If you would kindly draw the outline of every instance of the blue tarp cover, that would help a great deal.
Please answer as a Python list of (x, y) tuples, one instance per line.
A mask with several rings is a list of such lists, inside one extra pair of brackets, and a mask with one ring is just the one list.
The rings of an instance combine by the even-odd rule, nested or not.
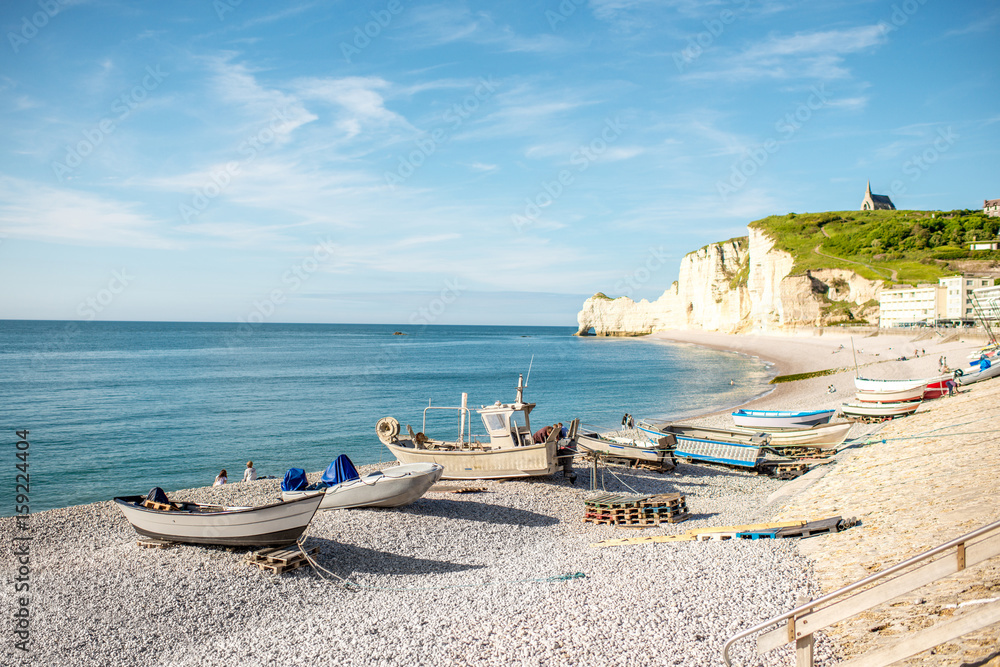
[(984, 357), (979, 360), (980, 370), (981, 372), (991, 367), (991, 362), (986, 358)]
[(281, 485), (281, 491), (297, 491), (305, 489), (307, 485), (307, 479), (304, 469), (292, 468), (286, 472)]
[(339, 484), (346, 481), (359, 478), (360, 476), (355, 467), (347, 455), (341, 454), (330, 464), (321, 477), (321, 481), (327, 485), (332, 486)]

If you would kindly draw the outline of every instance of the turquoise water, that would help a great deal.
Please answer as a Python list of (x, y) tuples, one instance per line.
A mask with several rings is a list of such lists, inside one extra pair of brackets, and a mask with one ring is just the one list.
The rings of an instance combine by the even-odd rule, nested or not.
[(260, 475), (282, 476), (289, 466), (319, 471), (344, 452), (358, 465), (391, 459), (373, 431), (379, 417), (392, 416), (419, 429), (425, 405), (459, 405), (462, 391), (468, 393), (470, 406), (514, 399), (518, 373), (526, 374), (533, 357), (525, 399), (539, 405), (532, 414), (533, 428), (578, 417), (587, 425), (616, 427), (625, 411), (638, 418), (672, 418), (738, 404), (761, 392), (770, 374), (762, 361), (734, 354), (646, 339), (574, 338), (572, 327), (501, 327), (266, 324), (240, 330), (234, 324), (0, 321), (0, 391), (6, 476), (0, 484), (0, 516), (13, 514), (16, 430), (29, 429), (32, 512), (107, 499), (116, 495), (145, 493), (154, 485), (169, 490), (210, 484), (222, 467), (238, 480), (248, 459), (253, 459)]

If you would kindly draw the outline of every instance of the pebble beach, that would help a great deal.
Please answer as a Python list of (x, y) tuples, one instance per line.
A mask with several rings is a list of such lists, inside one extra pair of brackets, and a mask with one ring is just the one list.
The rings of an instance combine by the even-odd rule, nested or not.
[[(985, 420), (969, 436), (937, 437), (927, 431), (949, 424), (965, 424), (996, 410), (1000, 382), (993, 380), (967, 387), (957, 396), (926, 402), (914, 416), (875, 425), (855, 424), (849, 445), (831, 462), (789, 482), (727, 468), (687, 465), (662, 473), (619, 466), (579, 467), (574, 485), (562, 477), (516, 481), (443, 482), (414, 504), (396, 509), (318, 511), (307, 532), (305, 546), (320, 548), (313, 567), (273, 576), (247, 564), (248, 549), (176, 546), (165, 549), (139, 549), (134, 531), (111, 501), (31, 514), (31, 645), (26, 653), (4, 642), (2, 664), (145, 665), (252, 665), (324, 663), (350, 665), (718, 665), (726, 638), (795, 606), (798, 599), (822, 594), (1000, 517), (997, 476), (1000, 452)], [(839, 368), (840, 373), (783, 384), (750, 403), (756, 408), (815, 409), (838, 405), (853, 396), (854, 366), (850, 338), (844, 335), (730, 336), (700, 332), (669, 332), (656, 335), (680, 342), (730, 349), (774, 362), (782, 374)], [(947, 583), (819, 637), (815, 663), (829, 665), (921, 627), (964, 602), (1000, 596), (1000, 567), (986, 563)], [(854, 337), (858, 364), (867, 378), (933, 377), (942, 354), (956, 367), (981, 342), (957, 336), (922, 338), (899, 336)], [(801, 540), (674, 542), (600, 548), (593, 543), (614, 538), (682, 533), (692, 528), (797, 519), (819, 519), (840, 514), (859, 518), (863, 524), (837, 534)], [(584, 501), (593, 489), (619, 493), (682, 493), (692, 518), (639, 531), (581, 522)], [(944, 646), (907, 664), (1000, 665), (1000, 627)], [(277, 500), (279, 479), (170, 491), (170, 499), (257, 506)], [(734, 647), (734, 665), (793, 664), (788, 646), (759, 657), (752, 639)], [(724, 424), (725, 413), (690, 420)], [(11, 540), (4, 539), (4, 563), (13, 563)], [(12, 535), (15, 519), (2, 518), (0, 529)], [(482, 489), (474, 493), (453, 493), (469, 485)], [(4, 594), (12, 608), (12, 586)]]

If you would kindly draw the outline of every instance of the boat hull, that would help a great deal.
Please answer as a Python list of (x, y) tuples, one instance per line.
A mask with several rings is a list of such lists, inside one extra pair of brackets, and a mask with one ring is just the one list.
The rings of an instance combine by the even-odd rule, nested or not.
[(545, 443), (519, 447), (499, 448), (491, 450), (473, 449), (444, 450), (440, 449), (417, 449), (408, 445), (410, 440), (385, 445), (401, 464), (432, 463), (443, 466), (442, 479), (503, 479), (553, 475), (557, 468), (557, 443), (553, 441)]
[(917, 410), (921, 404), (921, 401), (909, 401), (905, 402), (887, 402), (881, 403), (877, 402), (865, 403), (844, 404), (840, 410), (844, 415), (860, 417), (887, 417), (911, 414)]
[(590, 435), (577, 435), (577, 447), (607, 456), (656, 463), (661, 463), (670, 458), (673, 451), (673, 446), (663, 447), (659, 446), (653, 447), (645, 447), (618, 442)]
[(801, 412), (759, 410), (739, 410), (732, 413), (733, 420), (736, 426), (745, 427), (778, 428), (799, 428), (807, 426), (813, 426), (828, 423), (835, 413), (836, 409), (829, 410)]
[(926, 387), (926, 381), (910, 388), (897, 390), (874, 391), (866, 390), (858, 390), (856, 393), (856, 400), (863, 402), (875, 402), (886, 403), (922, 400)]
[(639, 427), (651, 438), (661, 438), (665, 435), (673, 435), (676, 440), (674, 455), (677, 459), (683, 459), (752, 468), (756, 466), (760, 458), (760, 448), (770, 440), (766, 434), (762, 439), (758, 430), (750, 434), (738, 433), (733, 430), (675, 424), (669, 424), (660, 428)]
[[(853, 424), (849, 422), (828, 424), (794, 430), (788, 429), (770, 431), (764, 430), (770, 437), (770, 445), (774, 447), (783, 447), (804, 446), (826, 448), (832, 448), (837, 447), (844, 442)], [(732, 431), (747, 435), (761, 433), (761, 429), (734, 427)]]
[(167, 511), (150, 509), (142, 506), (143, 496), (116, 497), (114, 501), (138, 534), (168, 541), (196, 544), (228, 546), (281, 546), (295, 543), (308, 525), (323, 499), (323, 494), (313, 493), (300, 499), (253, 508), (221, 508), (217, 511)]
[[(398, 507), (412, 503), (424, 495), (434, 483), (440, 479), (444, 469), (440, 465), (423, 462), (397, 466), (352, 480), (327, 488), (319, 509), (344, 509), (366, 507)], [(282, 491), (282, 499), (286, 501), (293, 500), (315, 492), (303, 491)]]
[(929, 380), (915, 380), (911, 379), (903, 380), (890, 380), (859, 378), (855, 378), (855, 388), (860, 391), (880, 393), (912, 390), (927, 384)]
[(962, 375), (955, 376), (955, 379), (959, 385), (968, 385), (977, 382), (995, 377), (1000, 375), (1000, 361), (992, 365), (983, 371), (970, 372), (966, 372)]

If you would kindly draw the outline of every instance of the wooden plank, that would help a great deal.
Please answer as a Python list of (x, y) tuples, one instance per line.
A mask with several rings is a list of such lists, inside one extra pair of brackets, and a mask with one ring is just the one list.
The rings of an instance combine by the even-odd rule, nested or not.
[(976, 610), (954, 617), (949, 620), (913, 633), (895, 645), (868, 652), (863, 656), (841, 663), (839, 667), (880, 667), (894, 663), (975, 631), (1000, 622), (1000, 603), (991, 603)]
[(796, 667), (813, 667), (813, 659), (814, 639), (813, 635), (809, 635), (796, 641)]
[(593, 543), (589, 546), (600, 548), (614, 546), (623, 546), (648, 543), (658, 543), (688, 541), (693, 541), (695, 537), (689, 534), (682, 534), (680, 535), (659, 535), (634, 538), (611, 539)]
[[(798, 619), (796, 626), (798, 636), (815, 632), (853, 616), (872, 607), (900, 596), (959, 571), (957, 558), (947, 552), (936, 559), (905, 573), (886, 580), (878, 586), (864, 590), (816, 611), (805, 614)], [(966, 568), (981, 562), (1000, 555), (1000, 532), (972, 544), (966, 544)], [(786, 630), (781, 627), (758, 637), (758, 651), (763, 653), (783, 645), (789, 641)]]
[(699, 534), (717, 532), (735, 533), (776, 528), (799, 527), (806, 525), (807, 521), (785, 521), (779, 522), (752, 524), (737, 526), (716, 527), (692, 529), (688, 531), (691, 534)]

